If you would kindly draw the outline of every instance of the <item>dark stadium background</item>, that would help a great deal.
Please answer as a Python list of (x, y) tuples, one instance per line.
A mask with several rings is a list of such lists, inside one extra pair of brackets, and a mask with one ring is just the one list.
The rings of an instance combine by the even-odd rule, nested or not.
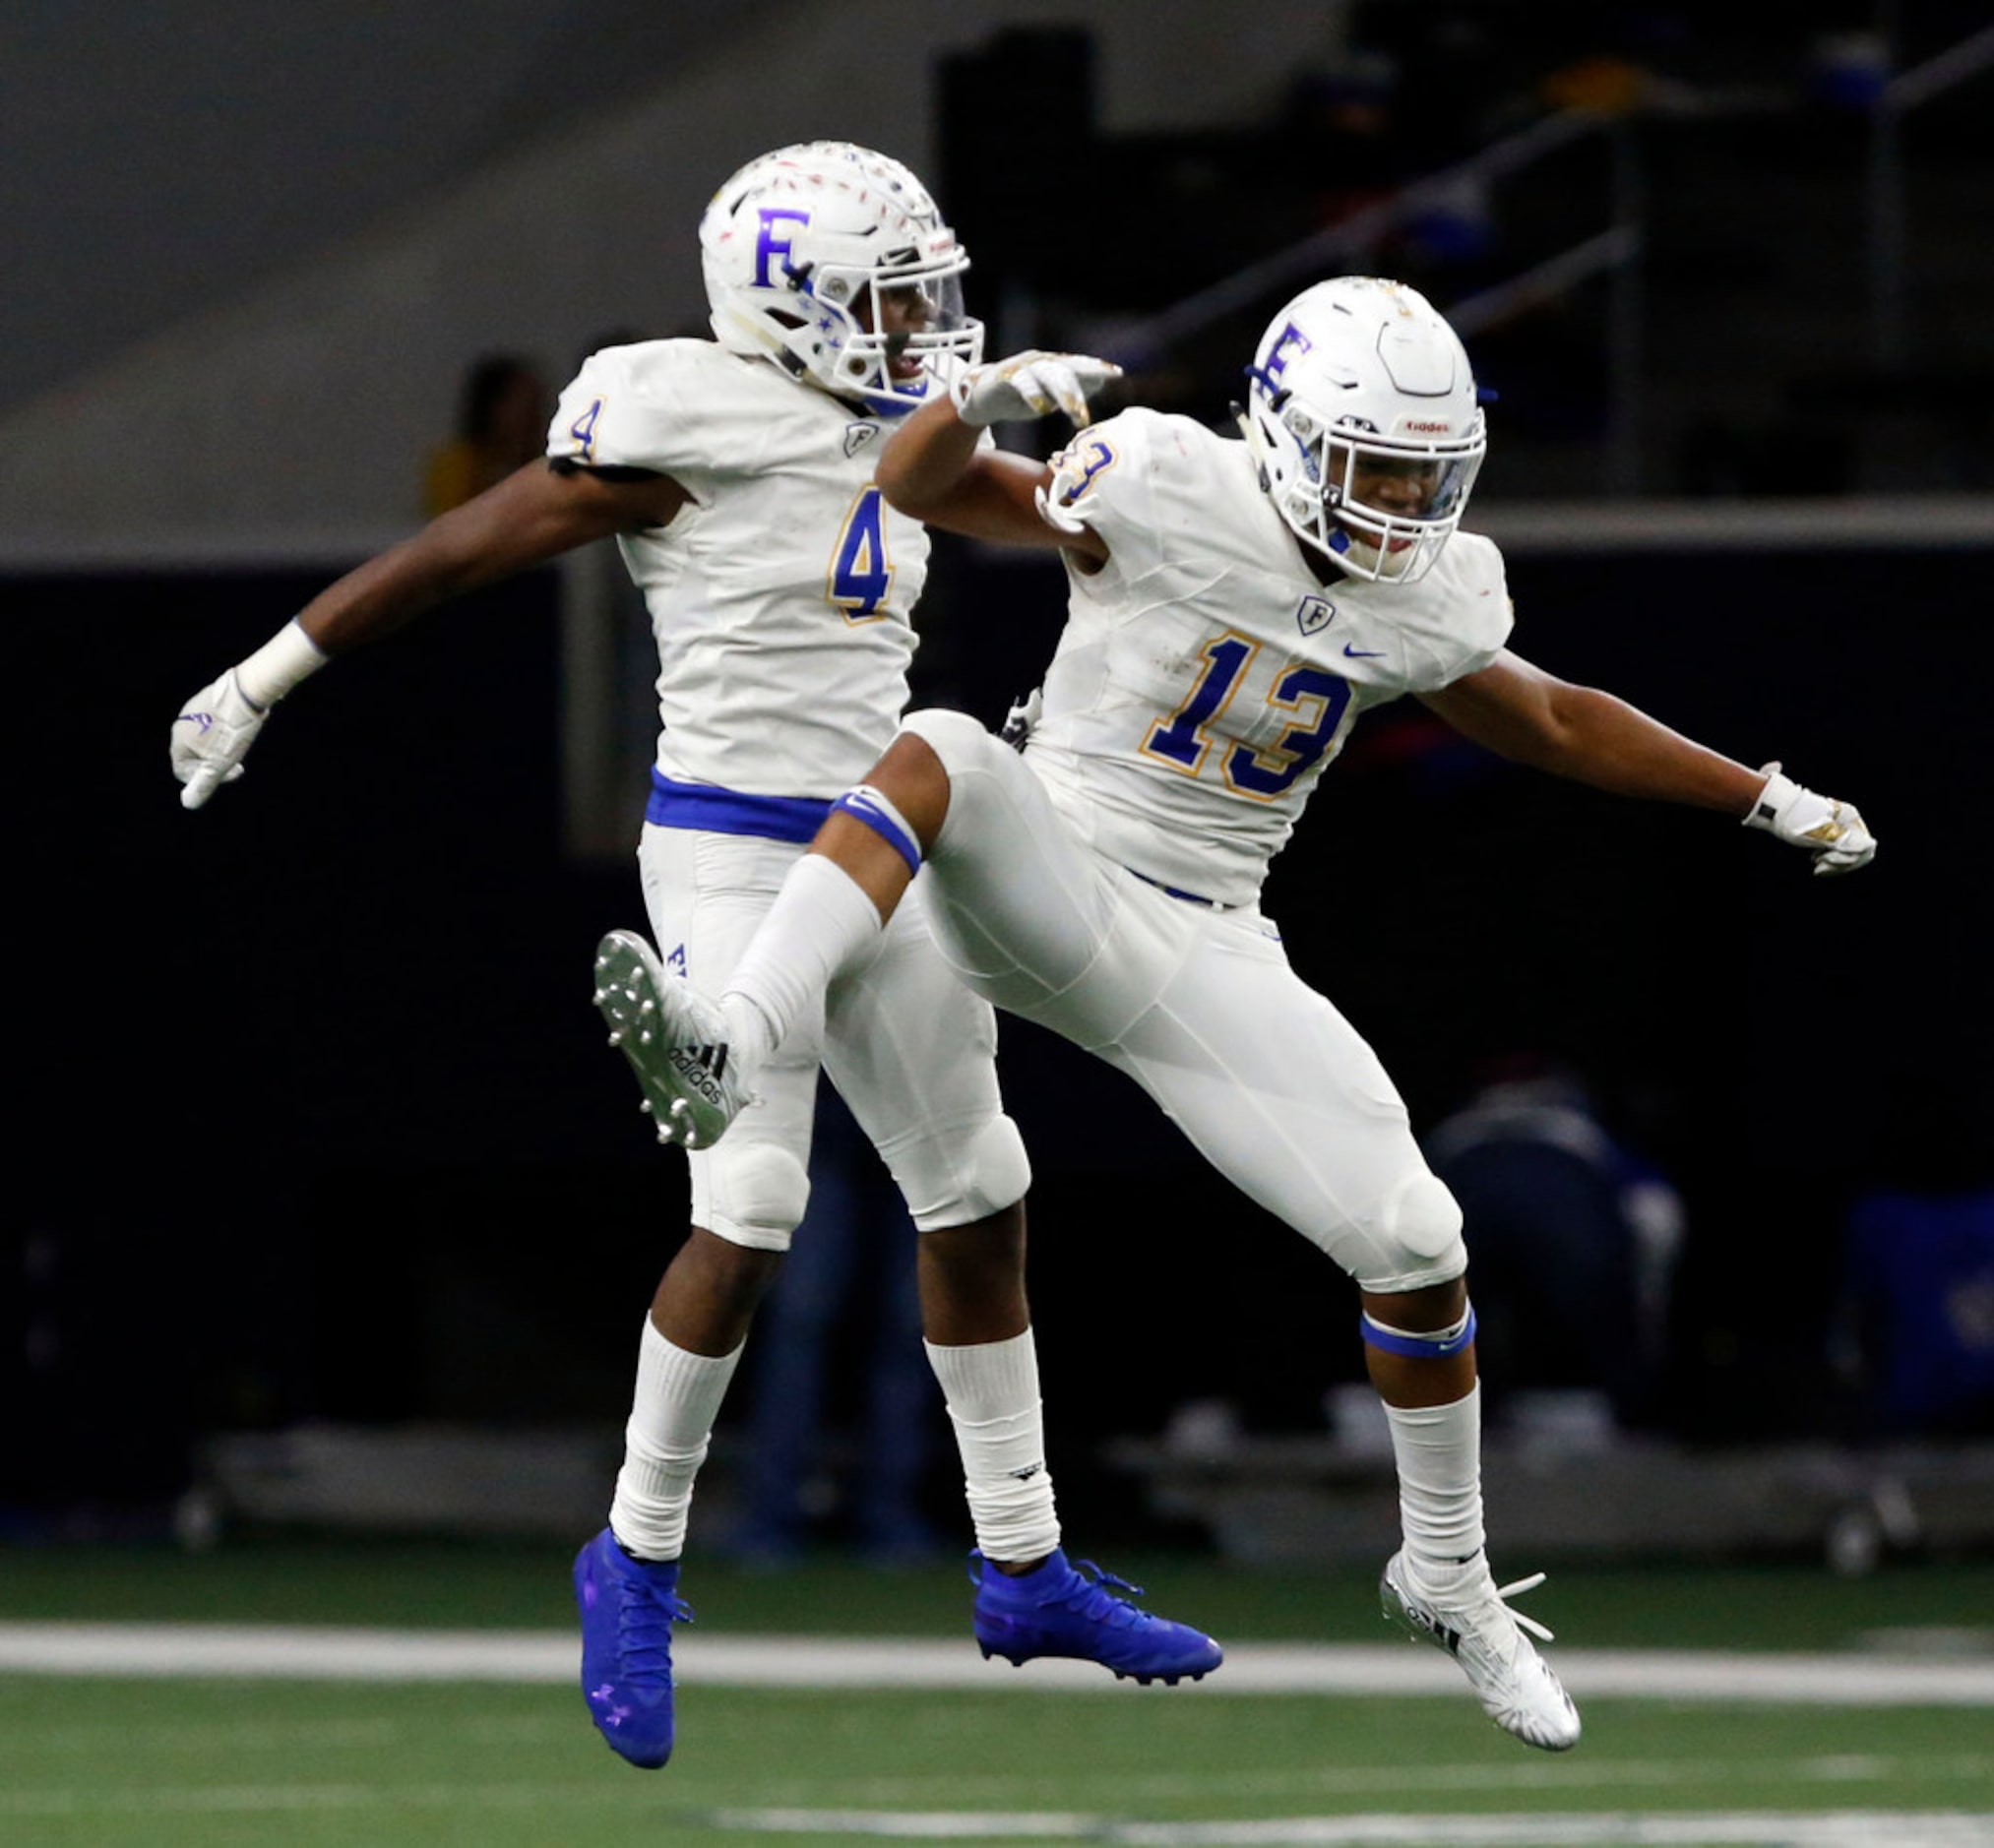
[[(642, 917), (632, 868), (576, 866), (559, 851), (551, 686), (558, 670), (549, 578), (520, 580), (346, 663), (285, 710), (238, 789), (190, 818), (164, 770), (161, 720), (192, 661), (232, 659), (320, 580), (314, 575), (17, 584), (9, 598), (36, 658), (16, 722), (16, 1151), (17, 1265), (31, 1233), (45, 1266), (9, 1291), (12, 1352), (35, 1324), (60, 1330), (53, 1364), (4, 1375), (31, 1484), (45, 1491), (174, 1490), (195, 1430), (296, 1419), (619, 1417), (632, 1326), (683, 1216), (678, 1160), (655, 1149), (588, 1000), (587, 959), (601, 928)], [(1277, 864), (1269, 898), (1295, 960), (1372, 1037), (1423, 1126), (1458, 1099), (1478, 1065), (1523, 1047), (1569, 1055), (1685, 1194), (1691, 1231), (1676, 1321), (1671, 1419), (1687, 1432), (1727, 1439), (1847, 1432), (1861, 1413), (1828, 1364), (1846, 1206), (1879, 1180), (1948, 1176), (1985, 1154), (1985, 822), (1994, 800), (1981, 708), (1994, 671), (1981, 553), (1928, 555), (1517, 561), (1518, 647), (1557, 672), (1603, 681), (1719, 749), (1769, 754), (1860, 798), (1887, 844), (1872, 874), (1833, 885), (1719, 818), (1635, 808), (1506, 768), (1433, 730), (1410, 706), (1369, 719)], [(1035, 1163), (1033, 1282), (1048, 1389), (1065, 1442), (1153, 1428), (1180, 1399), (1230, 1393), (1265, 1423), (1307, 1423), (1329, 1379), (1356, 1377), (1345, 1285), (1310, 1249), (1213, 1180), (1134, 1088), (1041, 1033), (1004, 1024), (1005, 1082)], [(1057, 572), (960, 560), (948, 573), (982, 712), (995, 718), (1059, 608)]]

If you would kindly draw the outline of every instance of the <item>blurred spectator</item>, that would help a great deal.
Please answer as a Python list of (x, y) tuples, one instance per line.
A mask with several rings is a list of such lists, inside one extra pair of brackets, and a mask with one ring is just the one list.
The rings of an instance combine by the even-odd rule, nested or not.
[(1523, 1058), (1481, 1085), (1464, 1107), (1435, 1127), (1422, 1144), (1429, 1162), (1464, 1209), (1484, 1380), (1493, 1417), (1501, 1415), (1503, 1395), (1523, 1388), (1602, 1392), (1618, 1425), (1651, 1423), (1655, 1413), (1666, 1353), (1669, 1295), (1684, 1233), (1683, 1203), (1672, 1185), (1609, 1135), (1584, 1082), (1576, 1074), (1535, 1058)]
[(452, 440), (431, 454), (426, 466), (423, 491), (425, 517), (430, 518), (465, 503), (526, 463), (543, 457), (555, 396), (532, 362), (512, 354), (488, 354), (475, 361), (463, 379), (456, 431)]
[(1399, 73), (1395, 60), (1379, 52), (1355, 48), (1338, 62), (1299, 72), (1292, 81), (1277, 133), (1302, 155), (1297, 170), (1311, 176), (1306, 222), (1297, 232), (1341, 221), (1391, 197), (1416, 171), (1422, 152), (1408, 146), (1399, 103)]
[(1624, 58), (1611, 55), (1585, 55), (1547, 74), (1537, 92), (1544, 105), (1555, 110), (1581, 110), (1601, 116), (1620, 116), (1635, 113), (1647, 96), (1651, 80), (1644, 68)]
[(1886, 1435), (1994, 1433), (1994, 1154), (1984, 1129), (1994, 1098), (1965, 1086), (1909, 1082), (1894, 1086), (1877, 1125), (1879, 1148), (1874, 1184), (1854, 1201), (1848, 1219), (1848, 1288), (1870, 1419)]
[(1833, 111), (1865, 113), (1877, 107), (1890, 81), (1892, 58), (1888, 39), (1883, 33), (1871, 31), (1824, 32), (1809, 43), (1804, 78), (1805, 92), (1810, 99)]

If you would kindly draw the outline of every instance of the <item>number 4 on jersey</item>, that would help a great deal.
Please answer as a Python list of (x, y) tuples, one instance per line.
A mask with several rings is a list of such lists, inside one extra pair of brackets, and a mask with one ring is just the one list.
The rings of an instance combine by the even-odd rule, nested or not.
[(894, 569), (887, 548), (884, 527), (884, 504), (878, 487), (868, 486), (861, 491), (847, 515), (835, 551), (828, 577), (827, 599), (843, 610), (848, 620), (876, 620), (893, 585)]

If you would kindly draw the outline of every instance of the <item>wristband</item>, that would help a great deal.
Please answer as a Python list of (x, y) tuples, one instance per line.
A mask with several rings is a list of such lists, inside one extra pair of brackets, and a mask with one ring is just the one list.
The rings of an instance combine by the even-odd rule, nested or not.
[(239, 691), (254, 707), (267, 709), (332, 658), (308, 637), (295, 618), (234, 669)]
[(1744, 820), (1745, 827), (1768, 831), (1776, 831), (1778, 818), (1802, 791), (1792, 779), (1781, 773), (1780, 767), (1776, 762), (1764, 767), (1767, 780)]

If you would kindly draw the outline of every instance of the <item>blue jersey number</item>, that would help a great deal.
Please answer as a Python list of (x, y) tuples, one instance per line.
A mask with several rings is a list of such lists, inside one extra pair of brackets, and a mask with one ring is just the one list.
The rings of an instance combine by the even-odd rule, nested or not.
[[(1222, 774), (1229, 787), (1256, 800), (1273, 800), (1287, 791), (1302, 774), (1322, 760), (1335, 739), (1352, 697), (1349, 682), (1326, 670), (1305, 664), (1293, 666), (1277, 675), (1265, 703), (1294, 711), (1298, 718), (1266, 750), (1236, 742), (1222, 760)], [(1202, 772), (1215, 742), (1208, 729), (1229, 707), (1261, 646), (1230, 633), (1206, 646), (1201, 654), (1204, 665), (1188, 696), (1169, 717), (1154, 722), (1142, 750), (1194, 776)]]
[[(1227, 782), (1242, 792), (1269, 800), (1281, 794), (1323, 758), (1336, 736), (1352, 695), (1348, 681), (1319, 668), (1299, 665), (1280, 677), (1269, 697), (1269, 705), (1295, 709), (1299, 722), (1289, 726), (1269, 752), (1256, 751), (1243, 744), (1236, 746), (1225, 762)], [(1320, 703), (1313, 714), (1306, 708), (1309, 702)]]
[(1205, 666), (1188, 697), (1168, 719), (1155, 721), (1143, 747), (1145, 754), (1158, 756), (1191, 775), (1199, 774), (1212, 744), (1204, 729), (1229, 702), (1249, 662), (1258, 651), (1258, 645), (1230, 634), (1207, 646), (1202, 654)]
[(885, 538), (883, 501), (878, 487), (868, 486), (857, 497), (847, 515), (834, 553), (828, 579), (827, 599), (844, 611), (848, 620), (873, 620), (882, 613), (880, 607), (892, 589), (894, 571)]
[(603, 400), (598, 397), (592, 400), (586, 411), (571, 425), (569, 435), (579, 446), (582, 460), (592, 463), (594, 460), (593, 448), (595, 427), (603, 407)]

